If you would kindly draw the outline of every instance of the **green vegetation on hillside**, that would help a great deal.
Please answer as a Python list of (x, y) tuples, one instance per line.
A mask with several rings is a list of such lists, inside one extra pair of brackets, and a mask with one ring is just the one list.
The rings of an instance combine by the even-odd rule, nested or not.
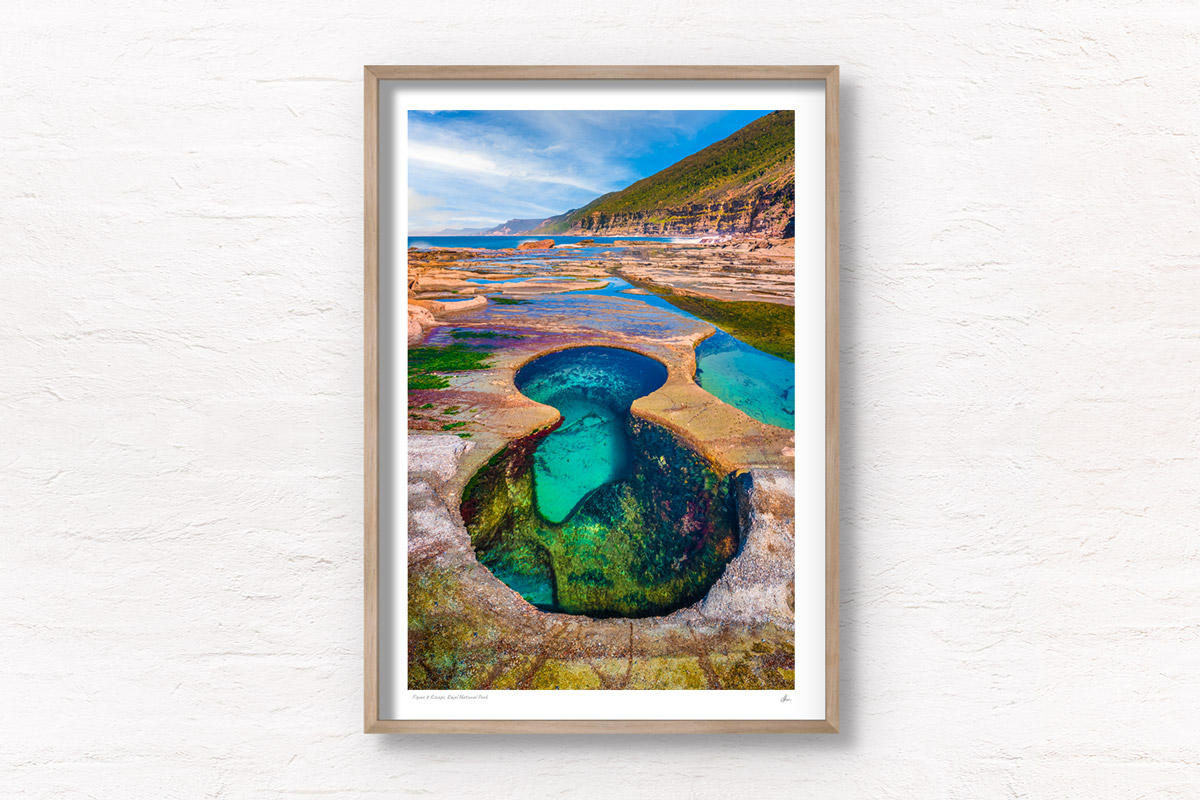
[(572, 216), (577, 212), (576, 208), (572, 210), (543, 220), (539, 225), (533, 227), (529, 230), (535, 230), (540, 233), (547, 234), (561, 234), (566, 232), (570, 226)]
[(791, 175), (794, 170), (794, 111), (775, 111), (753, 122), (722, 140), (620, 191), (604, 195), (563, 218), (552, 220), (530, 232), (537, 234), (562, 234), (573, 228), (580, 220), (596, 215), (604, 217), (657, 213), (652, 222), (666, 223), (671, 220), (670, 210), (698, 203), (715, 202), (754, 185), (762, 185)]

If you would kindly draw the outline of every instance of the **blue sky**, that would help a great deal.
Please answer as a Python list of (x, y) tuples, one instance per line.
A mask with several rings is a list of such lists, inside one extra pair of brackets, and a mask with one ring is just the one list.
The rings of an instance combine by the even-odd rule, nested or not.
[(769, 111), (409, 111), (409, 226), (412, 233), (430, 233), (446, 228), (486, 228), (513, 218), (543, 218), (582, 206), (603, 193), (618, 190), (728, 136)]

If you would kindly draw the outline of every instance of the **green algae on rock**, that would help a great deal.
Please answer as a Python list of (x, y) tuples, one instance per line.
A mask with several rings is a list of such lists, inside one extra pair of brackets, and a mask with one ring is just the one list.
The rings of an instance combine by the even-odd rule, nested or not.
[(795, 316), (793, 307), (774, 303), (747, 300), (727, 301), (659, 289), (652, 286), (652, 291), (668, 303), (707, 322), (764, 352), (791, 362), (795, 361)]
[(472, 339), (484, 339), (488, 340), (503, 339), (520, 339), (525, 337), (518, 334), (509, 334), (488, 330), (466, 329), (455, 329), (450, 332), (451, 337), (455, 340)]
[(600, 618), (658, 616), (687, 606), (702, 598), (737, 550), (738, 534), (730, 480), (717, 474), (707, 462), (657, 425), (636, 419), (630, 427), (634, 445), (633, 470), (628, 477), (595, 490), (563, 524), (551, 523), (537, 511), (532, 476), (533, 452), (544, 433), (511, 445), (472, 479), (463, 495), (462, 515), (480, 563), (539, 609)]
[(450, 384), (445, 374), (468, 371), (487, 369), (491, 352), (478, 346), (473, 347), (457, 343), (443, 346), (434, 346), (412, 347), (408, 348), (408, 388), (412, 390), (448, 388)]

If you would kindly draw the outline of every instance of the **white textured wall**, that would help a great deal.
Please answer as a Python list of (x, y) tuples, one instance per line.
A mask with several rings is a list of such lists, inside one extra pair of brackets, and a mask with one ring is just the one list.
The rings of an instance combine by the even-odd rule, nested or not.
[[(1200, 416), (1199, 11), (1190, 3), (907, 3), (557, 2), (185, 3), (5, 3), (0, 46), (0, 796), (50, 798), (498, 797), (711, 798), (731, 796), (850, 798), (1195, 798), (1200, 792)], [(361, 734), (361, 64), (366, 63), (839, 63), (843, 65), (843, 735), (821, 738), (371, 737)]]

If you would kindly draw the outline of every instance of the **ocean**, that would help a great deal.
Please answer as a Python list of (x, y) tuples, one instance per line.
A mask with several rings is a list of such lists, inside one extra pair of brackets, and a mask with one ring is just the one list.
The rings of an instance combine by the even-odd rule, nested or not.
[(640, 236), (598, 237), (521, 235), (519, 236), (408, 236), (408, 248), (429, 249), (434, 247), (453, 248), (480, 248), (497, 249), (514, 248), (523, 242), (553, 239), (556, 245), (576, 243), (590, 238), (598, 245), (610, 244), (617, 240), (626, 241), (671, 242), (693, 242), (698, 240), (676, 237), (656, 237)]

